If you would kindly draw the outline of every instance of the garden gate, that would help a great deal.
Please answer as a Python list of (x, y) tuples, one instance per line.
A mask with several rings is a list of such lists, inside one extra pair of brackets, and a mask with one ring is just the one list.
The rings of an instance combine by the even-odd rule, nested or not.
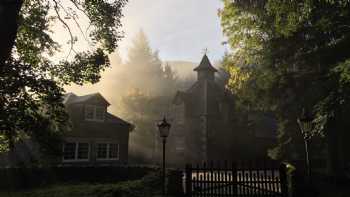
[(208, 197), (235, 196), (239, 197), (242, 196), (248, 197), (252, 196), (259, 197), (288, 197), (288, 188), (287, 183), (286, 168), (285, 164), (282, 164), (274, 162), (264, 162), (260, 163), (246, 162), (241, 162), (238, 164), (234, 162), (230, 163), (226, 162), (222, 163), (216, 163), (210, 162), (209, 164), (205, 163), (201, 165), (192, 166), (191, 164), (186, 165), (185, 178), (185, 190), (186, 196), (190, 197), (194, 196), (201, 197), (203, 196)]

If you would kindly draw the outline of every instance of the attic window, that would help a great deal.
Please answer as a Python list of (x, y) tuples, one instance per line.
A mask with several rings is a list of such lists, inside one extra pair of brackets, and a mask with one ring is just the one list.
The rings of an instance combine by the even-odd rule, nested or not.
[(96, 121), (102, 121), (104, 120), (105, 112), (105, 108), (100, 106), (88, 105), (86, 105), (85, 110), (85, 120)]
[(99, 120), (103, 120), (104, 118), (104, 108), (102, 107), (97, 107), (96, 105), (95, 112), (95, 119)]

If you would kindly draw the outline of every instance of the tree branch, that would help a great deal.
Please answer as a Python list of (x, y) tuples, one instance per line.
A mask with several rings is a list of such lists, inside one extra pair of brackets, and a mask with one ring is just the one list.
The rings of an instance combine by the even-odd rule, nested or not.
[(70, 55), (73, 50), (74, 52), (74, 38), (70, 28), (66, 22), (64, 21), (59, 13), (59, 5), (56, 0), (53, 0), (55, 4), (54, 9), (57, 15), (58, 19), (67, 29), (70, 35), (70, 46), (71, 44), (69, 52), (66, 58), (67, 59)]
[(78, 4), (76, 0), (70, 0), (77, 9), (82, 12), (85, 16), (89, 18), (89, 17), (85, 11), (86, 10), (84, 10), (80, 7), (79, 6), (79, 2)]
[(66, 10), (64, 6), (60, 3), (57, 4), (62, 8), (65, 13), (71, 17), (77, 26), (80, 32), (83, 36), (85, 40), (89, 45), (91, 44), (89, 40), (87, 38), (80, 25), (76, 19), (76, 17)]

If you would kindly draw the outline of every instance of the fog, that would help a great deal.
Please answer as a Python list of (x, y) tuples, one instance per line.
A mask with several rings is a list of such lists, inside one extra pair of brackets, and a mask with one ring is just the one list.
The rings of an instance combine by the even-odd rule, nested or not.
[(134, 131), (130, 135), (129, 146), (130, 158), (141, 156), (136, 161), (145, 160), (149, 160), (153, 158), (155, 132), (157, 132), (155, 124), (164, 114), (168, 113), (174, 93), (178, 90), (187, 88), (195, 79), (195, 74), (192, 69), (196, 66), (196, 63), (181, 61), (162, 61), (158, 55), (158, 51), (151, 49), (147, 37), (141, 30), (134, 39), (132, 44), (128, 49), (128, 58), (122, 59), (117, 52), (110, 55), (111, 67), (101, 72), (101, 78), (99, 82), (95, 84), (86, 84), (82, 86), (74, 84), (65, 87), (66, 92), (72, 92), (78, 95), (84, 95), (99, 92), (106, 98), (111, 105), (108, 109), (109, 112), (135, 125)]

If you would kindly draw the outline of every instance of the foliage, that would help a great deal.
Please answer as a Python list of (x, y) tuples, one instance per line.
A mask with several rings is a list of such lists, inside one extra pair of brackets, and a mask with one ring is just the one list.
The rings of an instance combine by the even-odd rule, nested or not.
[(130, 136), (130, 162), (143, 163), (148, 163), (153, 156), (155, 145), (155, 141), (157, 138), (157, 133), (156, 122), (163, 116), (166, 111), (170, 101), (171, 97), (157, 96), (149, 96), (144, 94), (138, 90), (134, 90), (121, 99), (121, 104), (125, 112), (124, 117), (132, 122), (136, 126), (133, 132)]
[[(53, 147), (52, 140), (57, 141), (67, 127), (68, 120), (62, 103), (63, 85), (73, 83), (82, 84), (87, 82), (94, 83), (98, 81), (100, 77), (99, 71), (109, 66), (107, 54), (113, 52), (122, 36), (120, 31), (122, 14), (121, 9), (126, 4), (126, 0), (115, 0), (111, 1), (103, 0), (85, 0), (81, 1), (73, 0), (66, 1), (54, 0), (25, 0), (16, 2), (21, 6), (19, 14), (18, 27), (11, 56), (0, 68), (0, 98), (1, 104), (0, 127), (1, 143), (2, 149), (13, 148), (15, 143), (25, 137), (32, 137), (40, 143), (45, 150), (49, 150)], [(58, 61), (55, 59), (65, 46), (53, 39), (53, 24), (62, 24), (69, 35), (67, 57)], [(89, 48), (78, 51), (74, 45), (79, 41), (87, 41)], [(90, 23), (84, 32), (83, 26), (86, 22)], [(79, 31), (73, 31), (73, 27)]]
[(296, 119), (300, 114), (302, 108), (306, 108), (313, 112), (316, 126), (313, 132), (317, 134), (327, 135), (332, 129), (332, 125), (346, 125), (342, 118), (349, 106), (349, 99), (346, 95), (349, 87), (348, 71), (350, 55), (348, 48), (350, 44), (350, 2), (346, 0), (335, 1), (325, 0), (281, 1), (274, 0), (254, 1), (236, 1), (224, 0), (224, 7), (219, 13), (224, 33), (227, 37), (229, 45), (234, 49), (226, 58), (225, 64), (231, 76), (228, 86), (237, 96), (237, 100), (246, 107), (264, 111), (274, 111), (279, 122), (279, 144), (273, 152), (277, 158), (292, 159), (291, 153), (299, 151), (292, 144), (301, 140), (296, 123)]
[(150, 47), (146, 36), (141, 30), (135, 38), (128, 54), (128, 59), (123, 66), (128, 67), (125, 74), (130, 80), (128, 82), (124, 82), (124, 88), (128, 89), (128, 91), (121, 100), (121, 108), (123, 112), (121, 114), (124, 118), (130, 121), (136, 126), (135, 130), (131, 133), (130, 148), (130, 161), (140, 163), (148, 162), (154, 155), (154, 149), (157, 131), (155, 126), (156, 122), (162, 118), (168, 111), (169, 105), (178, 85), (176, 75), (169, 65), (162, 65), (162, 62), (159, 57), (157, 51), (153, 51)]
[(128, 59), (125, 63), (125, 65), (128, 69), (127, 71), (133, 79), (125, 85), (129, 85), (129, 89), (139, 89), (144, 93), (150, 96), (172, 94), (172, 91), (167, 91), (175, 86), (176, 77), (170, 66), (168, 65), (163, 66), (158, 54), (158, 51), (154, 51), (150, 48), (148, 40), (146, 36), (142, 30), (135, 36), (135, 37), (131, 46), (128, 51)]
[(4, 137), (1, 143), (3, 150), (14, 148), (14, 143), (19, 140), (22, 140), (29, 136), (34, 138), (38, 142), (43, 144), (42, 149), (45, 153), (50, 150), (56, 150), (60, 146), (55, 146), (58, 137), (62, 134), (58, 131), (64, 131), (67, 119), (61, 99), (61, 94), (62, 90), (55, 81), (48, 80), (45, 76), (32, 70), (30, 65), (13, 62), (17, 66), (7, 66), (1, 67), (0, 89), (1, 95), (0, 100), (2, 104), (1, 107), (1, 133)]

